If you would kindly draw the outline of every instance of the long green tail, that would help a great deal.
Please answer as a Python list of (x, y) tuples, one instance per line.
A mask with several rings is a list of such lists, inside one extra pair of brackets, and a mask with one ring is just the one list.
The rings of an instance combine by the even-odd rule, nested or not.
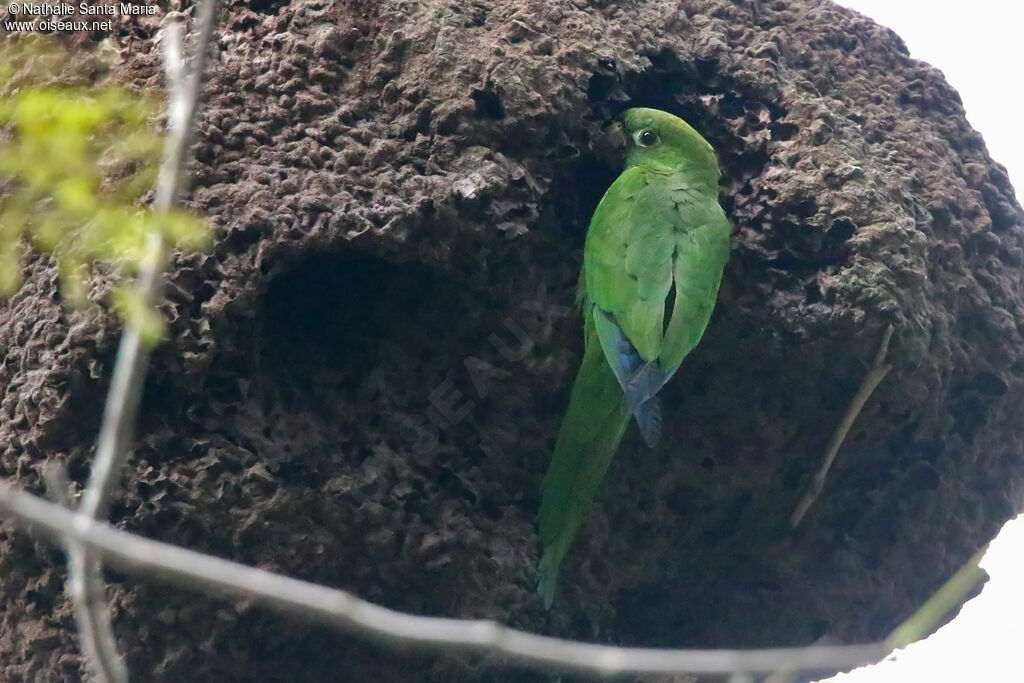
[(543, 548), (539, 569), (538, 593), (542, 596), (546, 607), (550, 607), (555, 593), (559, 569), (590, 505), (623, 436), (630, 417), (622, 409), (622, 390), (606, 360), (590, 319), (586, 323), (586, 345), (584, 357), (573, 386), (569, 407), (562, 421), (552, 460), (542, 486), (542, 500), (539, 513), (540, 531)]

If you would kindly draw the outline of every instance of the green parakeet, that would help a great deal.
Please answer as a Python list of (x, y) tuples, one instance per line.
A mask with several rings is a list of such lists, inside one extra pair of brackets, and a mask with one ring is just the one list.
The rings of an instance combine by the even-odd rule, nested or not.
[(636, 108), (623, 112), (617, 125), (627, 139), (626, 167), (603, 196), (592, 217), (586, 237), (579, 293), (584, 320), (585, 352), (559, 432), (550, 467), (543, 482), (539, 522), (543, 551), (539, 566), (538, 591), (549, 608), (555, 592), (559, 569), (603, 478), (632, 415), (646, 444), (653, 448), (661, 436), (661, 414), (656, 396), (701, 338), (709, 320), (729, 253), (730, 225), (717, 200), (720, 173), (714, 149), (699, 133), (678, 117), (659, 110)]

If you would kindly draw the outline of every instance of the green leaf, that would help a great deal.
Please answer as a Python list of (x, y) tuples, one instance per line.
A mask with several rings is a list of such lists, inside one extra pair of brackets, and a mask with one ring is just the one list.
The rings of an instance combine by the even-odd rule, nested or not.
[[(88, 53), (76, 54), (74, 63), (53, 43), (35, 36), (0, 43), (0, 196), (0, 292), (10, 292), (19, 285), (24, 244), (53, 255), (58, 265), (62, 292), (69, 301), (80, 306), (88, 302), (89, 282), (98, 269), (126, 283), (146, 259), (159, 258), (161, 267), (171, 248), (200, 249), (209, 247), (211, 233), (206, 222), (182, 209), (158, 215), (138, 202), (156, 184), (163, 138), (155, 129), (156, 99), (137, 96), (118, 87), (97, 84), (89, 77), (68, 85), (67, 73), (89, 58)], [(129, 325), (139, 325), (147, 339), (155, 342), (162, 333), (162, 324), (154, 308), (146, 305), (124, 284), (115, 293), (116, 307)], [(153, 235), (161, 236), (168, 248), (153, 251), (149, 246)], [(59, 72), (62, 85), (54, 85)]]
[(17, 290), (21, 283), (21, 251), (20, 246), (16, 243), (12, 243), (3, 246), (0, 250), (0, 295), (5, 296), (9, 296)]
[(162, 339), (165, 329), (164, 321), (155, 309), (142, 300), (137, 291), (131, 288), (119, 287), (114, 292), (115, 307), (128, 325), (138, 329), (143, 342), (149, 347), (153, 347)]

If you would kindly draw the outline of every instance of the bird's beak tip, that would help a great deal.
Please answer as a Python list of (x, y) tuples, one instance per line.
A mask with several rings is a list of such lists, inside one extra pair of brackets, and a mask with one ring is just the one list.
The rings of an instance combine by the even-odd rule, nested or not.
[(621, 121), (616, 120), (604, 127), (604, 133), (598, 143), (598, 155), (610, 164), (617, 166), (621, 165), (627, 143), (624, 126)]

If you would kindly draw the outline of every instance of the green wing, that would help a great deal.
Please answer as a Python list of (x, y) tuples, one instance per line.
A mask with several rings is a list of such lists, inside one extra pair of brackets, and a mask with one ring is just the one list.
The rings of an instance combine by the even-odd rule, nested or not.
[(665, 330), (659, 360), (659, 365), (671, 375), (676, 371), (684, 359), (698, 344), (707, 326), (717, 297), (723, 270), (730, 254), (730, 225), (716, 197), (680, 202), (677, 209), (683, 229), (677, 233), (673, 268), (675, 292), (671, 316)]
[(630, 408), (650, 398), (678, 368), (684, 357), (697, 345), (710, 317), (729, 250), (729, 224), (713, 194), (693, 187), (683, 172), (637, 166), (627, 169), (608, 190), (593, 215), (584, 250), (585, 291), (595, 310), (595, 324), (608, 362), (622, 383), (623, 349), (616, 346), (614, 330), (609, 327), (612, 321), (631, 344), (643, 364), (623, 386), (642, 380), (648, 382)]
[[(675, 206), (670, 196), (659, 187), (660, 174), (641, 167), (631, 167), (622, 173), (605, 194), (594, 213), (587, 235), (584, 252), (584, 271), (587, 296), (597, 309), (610, 315), (645, 363), (655, 360), (660, 352), (665, 303), (672, 281), (673, 230)], [(606, 355), (617, 352), (606, 348)]]

